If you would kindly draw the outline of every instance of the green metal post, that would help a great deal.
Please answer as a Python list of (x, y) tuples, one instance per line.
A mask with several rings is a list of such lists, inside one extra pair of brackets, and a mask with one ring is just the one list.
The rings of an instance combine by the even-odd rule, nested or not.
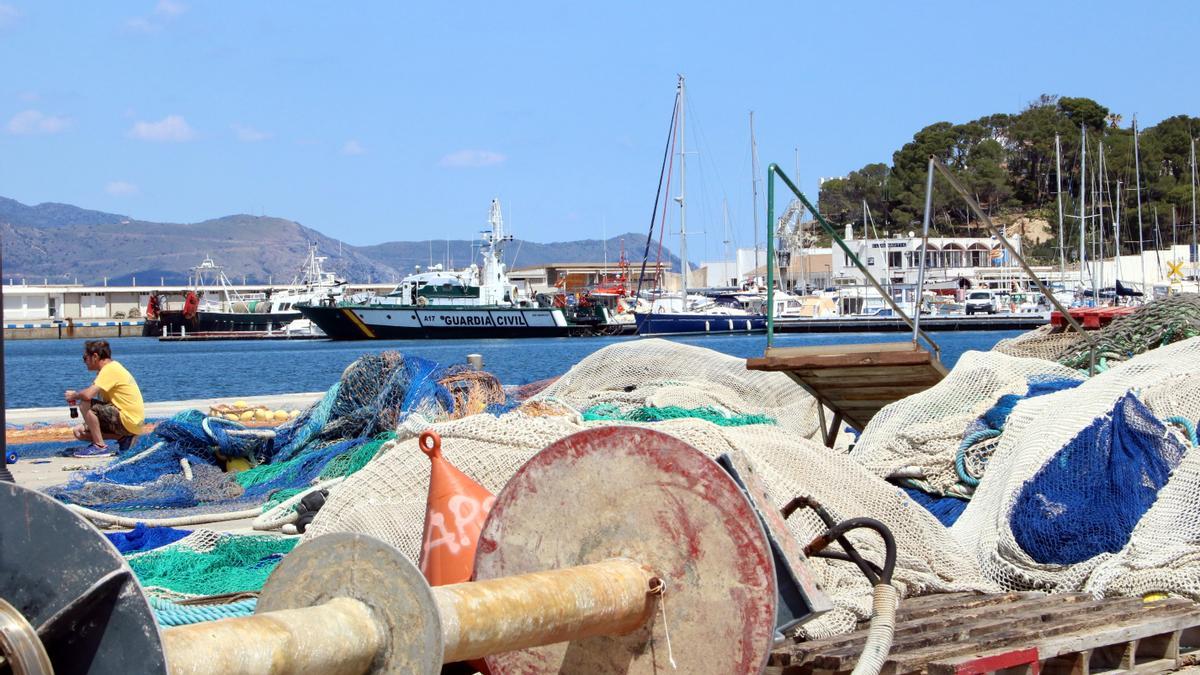
[(774, 177), (779, 168), (773, 163), (768, 166), (767, 215), (767, 286), (767, 349), (771, 348), (773, 344), (774, 317), (773, 313), (775, 252), (773, 231), (774, 217)]

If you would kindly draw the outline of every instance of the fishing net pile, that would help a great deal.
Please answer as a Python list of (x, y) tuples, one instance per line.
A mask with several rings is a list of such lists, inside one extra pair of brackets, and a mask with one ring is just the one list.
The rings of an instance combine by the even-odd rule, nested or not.
[[(440, 433), (444, 458), (495, 494), (524, 462), (551, 443), (583, 429), (616, 424), (649, 427), (677, 437), (713, 457), (724, 453), (739, 454), (754, 466), (780, 508), (793, 497), (805, 495), (822, 503), (838, 519), (864, 515), (880, 519), (892, 529), (900, 546), (896, 580), (908, 594), (989, 588), (974, 560), (928, 511), (845, 455), (820, 445), (816, 403), (783, 374), (746, 371), (744, 360), (695, 347), (659, 340), (643, 340), (609, 346), (584, 359), (556, 382), (513, 411), (497, 416), (482, 415), (430, 423), (413, 416), (406, 418), (391, 449), (345, 481), (330, 497), (305, 534), (306, 539), (341, 530), (368, 533), (394, 545), (413, 560), (419, 559), (430, 463), (418, 448), (415, 435), (426, 428)], [(804, 636), (815, 637), (845, 632), (870, 614), (870, 586), (851, 563), (813, 559), (813, 572), (832, 596), (837, 609), (804, 627)], [(809, 542), (825, 528), (812, 512), (798, 512), (787, 522), (798, 541)], [(883, 548), (875, 535), (855, 532), (850, 537), (867, 558), (882, 564)]]
[(511, 406), (499, 383), (492, 375), (458, 366), (444, 368), (431, 361), (388, 352), (363, 356), (346, 368), (338, 382), (326, 392), (322, 399), (291, 421), (274, 428), (255, 428), (190, 409), (162, 422), (135, 447), (99, 469), (75, 475), (69, 483), (46, 491), (64, 502), (138, 518), (257, 508), (275, 505), (316, 486), (332, 483), (354, 472), (384, 450), (392, 432), (407, 415), (419, 414), (425, 419), (454, 418)]
[(964, 354), (950, 373), (935, 386), (885, 407), (869, 423), (851, 452), (851, 457), (876, 475), (935, 496), (970, 497), (1004, 428), (1007, 417), (1018, 401), (1078, 385), (1085, 378), (1072, 369), (1039, 359), (1011, 357), (1001, 353), (972, 351)]
[(1194, 338), (1149, 351), (1098, 374), (1073, 388), (1024, 400), (1014, 407), (985, 473), (969, 505), (950, 531), (974, 555), (984, 574), (1005, 589), (1085, 590), (1098, 594), (1176, 593), (1200, 600), (1200, 519), (1195, 518), (1200, 492), (1197, 476), (1200, 454), (1195, 453), (1195, 422), (1200, 416), (1200, 339)]
[[(1126, 315), (1114, 319), (1108, 326), (1089, 333), (1096, 345), (1096, 362), (1100, 370), (1151, 350), (1200, 335), (1200, 294), (1186, 293), (1172, 296), (1146, 304)], [(1065, 325), (1060, 327), (1048, 326), (999, 342), (993, 350), (1015, 356), (1033, 357), (1053, 361), (1080, 370), (1087, 370), (1091, 364), (1091, 344), (1078, 333)]]

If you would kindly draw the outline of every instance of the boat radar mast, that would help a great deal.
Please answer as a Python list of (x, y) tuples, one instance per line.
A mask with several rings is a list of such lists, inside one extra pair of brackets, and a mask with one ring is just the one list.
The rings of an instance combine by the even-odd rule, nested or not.
[(492, 199), (489, 217), (491, 232), (484, 232), (482, 238), (485, 245), (483, 252), (483, 265), (480, 278), (480, 299), (483, 304), (500, 304), (506, 301), (505, 297), (509, 292), (504, 266), (499, 257), (505, 244), (513, 240), (513, 235), (505, 235), (499, 199)]

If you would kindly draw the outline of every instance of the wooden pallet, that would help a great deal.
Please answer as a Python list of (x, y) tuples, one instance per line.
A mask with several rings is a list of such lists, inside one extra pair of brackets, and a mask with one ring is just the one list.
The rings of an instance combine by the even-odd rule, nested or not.
[(831, 446), (842, 420), (861, 431), (875, 414), (886, 405), (924, 390), (941, 381), (947, 371), (931, 353), (909, 342), (891, 342), (874, 344), (844, 344), (794, 348), (769, 348), (763, 357), (747, 359), (747, 369), (784, 372), (832, 412), (834, 420), (824, 428), (826, 444)]
[[(1144, 602), (1138, 598), (1093, 599), (1090, 595), (1026, 593), (986, 594), (955, 593), (901, 600), (893, 646), (881, 675), (920, 673), (931, 675), (975, 675), (989, 672), (1086, 675), (1095, 672), (1135, 672), (1141, 674), (1165, 672), (1193, 663), (1200, 651), (1200, 605), (1180, 598)], [(829, 639), (786, 644), (773, 652), (766, 672), (775, 675), (832, 675), (852, 671), (863, 648), (868, 626), (864, 623), (857, 632)]]

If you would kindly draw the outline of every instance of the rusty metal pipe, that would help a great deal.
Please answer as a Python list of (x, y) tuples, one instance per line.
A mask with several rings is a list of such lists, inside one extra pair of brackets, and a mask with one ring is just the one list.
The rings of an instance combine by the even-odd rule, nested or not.
[(432, 589), (440, 613), (446, 663), (479, 658), (487, 655), (601, 635), (625, 634), (640, 627), (652, 616), (661, 584), (652, 573), (633, 561), (613, 558), (603, 562), (550, 571), (436, 587)]
[(368, 606), (360, 601), (347, 598), (336, 598), (316, 607), (275, 611), (241, 618), (228, 619), (172, 628), (163, 631), (163, 642), (169, 674), (174, 675), (254, 675), (292, 673), (317, 673), (333, 675), (360, 675), (368, 672), (386, 638)]

